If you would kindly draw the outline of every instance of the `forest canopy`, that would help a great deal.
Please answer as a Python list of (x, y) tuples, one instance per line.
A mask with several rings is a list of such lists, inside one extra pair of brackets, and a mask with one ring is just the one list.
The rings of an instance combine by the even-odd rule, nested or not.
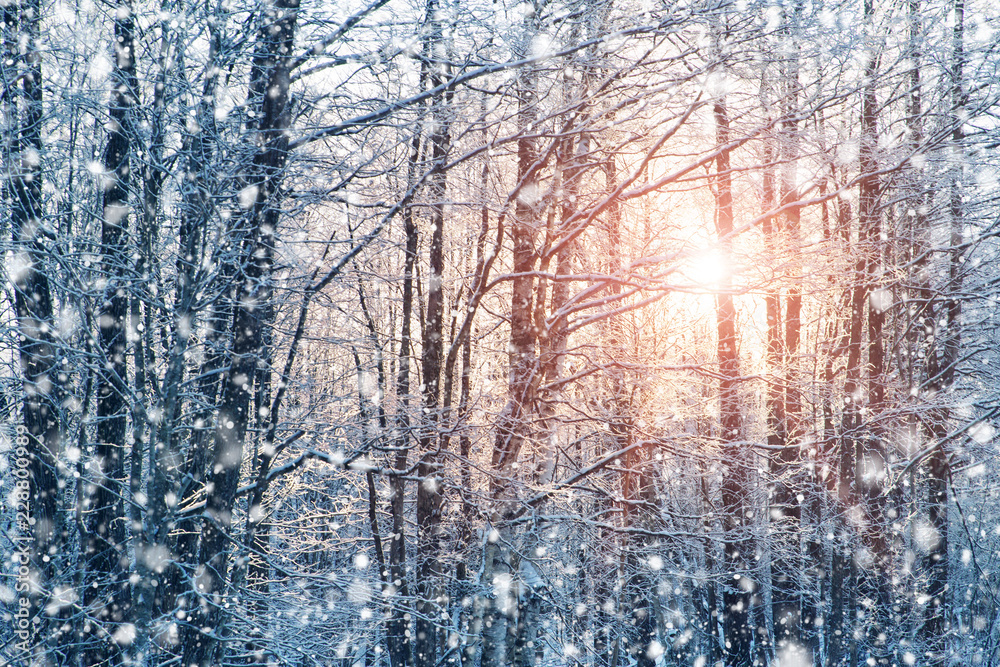
[(0, 663), (15, 665), (482, 667), (576, 666), (809, 667), (1000, 665), (1000, 333), (1000, 122), (1000, 20), (991, 0), (372, 0), (210, 0), (7, 0), (0, 4), (0, 277)]

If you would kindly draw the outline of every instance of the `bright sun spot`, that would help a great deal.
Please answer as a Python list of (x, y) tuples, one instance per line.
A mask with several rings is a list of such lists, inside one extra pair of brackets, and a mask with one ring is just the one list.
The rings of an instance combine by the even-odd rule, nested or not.
[(715, 249), (707, 249), (695, 253), (690, 260), (690, 267), (685, 273), (699, 291), (715, 292), (721, 289), (724, 283), (731, 275), (731, 267), (719, 250)]

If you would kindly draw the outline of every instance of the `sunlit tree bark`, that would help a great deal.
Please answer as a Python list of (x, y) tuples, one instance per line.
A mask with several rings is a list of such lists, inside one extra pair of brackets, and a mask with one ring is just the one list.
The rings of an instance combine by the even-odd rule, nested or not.
[[(733, 573), (731, 581), (727, 581), (723, 594), (723, 617), (725, 649), (728, 662), (739, 667), (747, 667), (752, 664), (751, 650), (753, 634), (750, 619), (751, 594), (756, 584), (750, 575), (749, 564), (751, 542), (747, 534), (748, 474), (739, 390), (740, 374), (735, 305), (728, 282), (724, 282), (716, 296), (717, 341), (720, 382), (720, 438), (727, 462), (722, 491), (723, 519), (726, 529), (725, 568)], [(716, 228), (723, 255), (729, 254), (734, 230), (732, 188), (728, 145), (731, 139), (729, 118), (725, 98), (721, 97), (714, 102), (713, 109), (717, 146), (721, 147), (716, 158), (716, 175), (714, 179)]]

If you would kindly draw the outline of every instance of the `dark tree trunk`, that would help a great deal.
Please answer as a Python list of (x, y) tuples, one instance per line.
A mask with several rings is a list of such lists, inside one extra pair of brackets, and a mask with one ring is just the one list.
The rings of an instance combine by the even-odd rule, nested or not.
[[(778, 651), (790, 642), (798, 640), (799, 606), (795, 551), (797, 544), (798, 504), (789, 479), (796, 459), (787, 436), (785, 389), (787, 382), (784, 371), (786, 359), (786, 338), (783, 334), (780, 288), (776, 286), (769, 289), (765, 295), (765, 304), (767, 321), (766, 352), (768, 379), (766, 403), (767, 409), (767, 443), (771, 449), (770, 470), (773, 479), (770, 502), (770, 529), (776, 537), (772, 542), (773, 556), (771, 562), (772, 610), (774, 647)], [(769, 137), (765, 145), (765, 170), (763, 178), (763, 207), (766, 212), (774, 209), (777, 204), (774, 161), (778, 158)], [(781, 226), (773, 216), (767, 216), (761, 226), (769, 253), (777, 253), (782, 239)], [(792, 321), (788, 322), (788, 331), (792, 331)], [(791, 298), (788, 315), (792, 317)], [(772, 280), (777, 281), (779, 276), (773, 276)]]
[[(508, 396), (506, 404), (497, 419), (491, 465), (495, 477), (491, 481), (491, 492), (498, 507), (491, 519), (495, 521), (503, 519), (503, 509), (511, 489), (505, 479), (509, 477), (530, 429), (529, 420), (534, 407), (537, 384), (536, 332), (534, 318), (534, 277), (532, 273), (538, 259), (535, 243), (538, 227), (539, 209), (531, 194), (535, 191), (537, 150), (533, 138), (522, 136), (517, 140), (518, 167), (517, 171), (519, 194), (515, 202), (511, 233), (513, 245), (512, 266), (515, 277), (512, 281), (510, 319)], [(500, 637), (516, 635), (516, 626), (505, 632), (507, 620), (492, 603), (485, 614), (483, 667), (494, 667), (501, 658), (502, 651), (498, 641)], [(519, 99), (518, 125), (525, 134), (534, 118), (534, 73), (528, 71), (518, 85)], [(503, 567), (500, 545), (492, 544), (487, 549), (485, 571), (491, 574)]]
[[(31, 652), (40, 662), (49, 643), (62, 644), (63, 635), (45, 609), (46, 598), (55, 583), (57, 558), (48, 558), (49, 554), (60, 554), (63, 540), (59, 510), (59, 489), (56, 463), (61, 448), (63, 387), (65, 383), (64, 359), (52, 333), (58, 330), (54, 316), (53, 292), (46, 272), (46, 252), (40, 230), (43, 218), (42, 135), (43, 104), (40, 44), (41, 6), (39, 0), (28, 0), (3, 7), (3, 81), (17, 82), (3, 101), (8, 121), (9, 151), (4, 157), (7, 171), (5, 194), (9, 200), (14, 251), (22, 263), (13, 283), (23, 389), (23, 431), (19, 431), (17, 445), (27, 448), (27, 489), (18, 480), (18, 496), (24, 498), (31, 524), (17, 526), (26, 543), (31, 572), (38, 586), (30, 589), (27, 608), (19, 607), (28, 617), (27, 637), (18, 634), (18, 646)], [(28, 578), (19, 578), (18, 582), (27, 585)], [(33, 662), (25, 656), (23, 663)]]
[[(785, 271), (788, 285), (782, 332), (780, 296), (776, 305), (768, 304), (769, 356), (775, 361), (771, 371), (780, 386), (771, 386), (772, 403), (780, 405), (775, 423), (779, 438), (774, 443), (782, 447), (770, 463), (775, 477), (770, 518), (774, 525), (776, 557), (772, 559), (772, 608), (774, 648), (779, 656), (786, 650), (801, 651), (803, 644), (802, 609), (804, 600), (803, 563), (800, 546), (802, 511), (800, 498), (803, 478), (801, 448), (804, 433), (798, 369), (798, 349), (801, 336), (802, 284), (800, 250), (800, 212), (797, 204), (796, 165), (799, 155), (799, 129), (797, 119), (800, 89), (798, 56), (793, 50), (787, 59), (781, 61), (779, 82), (781, 118), (778, 150), (771, 151), (781, 164), (780, 196), (775, 198), (773, 185), (765, 190), (765, 199), (780, 201), (783, 212), (773, 223), (776, 243), (788, 257)], [(782, 34), (790, 45), (799, 45), (802, 2), (796, 2), (784, 18)], [(777, 317), (770, 322), (772, 309)]]
[(114, 24), (116, 62), (113, 72), (110, 108), (110, 134), (103, 158), (104, 168), (109, 175), (110, 186), (104, 190), (102, 199), (101, 270), (108, 282), (97, 317), (101, 362), (97, 376), (97, 441), (94, 452), (101, 465), (99, 474), (93, 481), (94, 489), (87, 518), (88, 538), (84, 551), (86, 573), (83, 602), (91, 621), (91, 636), (83, 653), (85, 662), (94, 666), (118, 662), (121, 648), (112, 638), (118, 624), (129, 617), (131, 609), (126, 563), (127, 559), (123, 506), (121, 500), (125, 489), (124, 476), (129, 388), (126, 363), (126, 330), (130, 281), (127, 268), (131, 261), (128, 238), (129, 196), (132, 184), (133, 121), (131, 117), (137, 88), (135, 73), (132, 8), (130, 2), (123, 0), (119, 5)]
[(702, 466), (700, 486), (703, 512), (702, 529), (705, 534), (702, 544), (706, 576), (706, 580), (700, 586), (702, 601), (702, 617), (700, 621), (705, 637), (705, 650), (706, 664), (714, 665), (718, 662), (723, 644), (719, 631), (719, 613), (717, 587), (714, 577), (718, 568), (715, 556), (715, 547), (710, 535), (713, 531), (713, 522), (712, 517), (714, 506), (711, 499), (707, 477), (708, 471)]
[[(847, 353), (839, 445), (835, 461), (836, 471), (831, 486), (840, 513), (836, 521), (836, 534), (831, 563), (831, 620), (829, 636), (828, 666), (838, 665), (849, 656), (856, 644), (853, 634), (855, 622), (853, 611), (856, 589), (854, 579), (853, 553), (857, 545), (853, 531), (844, 514), (844, 510), (857, 504), (857, 493), (855, 485), (857, 454), (856, 450), (860, 427), (861, 357), (865, 310), (864, 257), (855, 251), (852, 281), (845, 298), (849, 316), (844, 326), (844, 347)], [(850, 222), (852, 215), (850, 208), (844, 200), (838, 200), (838, 228), (844, 248), (848, 250), (851, 246)]]
[[(410, 401), (410, 357), (412, 344), (411, 323), (413, 315), (413, 283), (418, 244), (418, 234), (412, 207), (407, 206), (403, 213), (405, 239), (403, 292), (402, 299), (400, 344), (398, 358), (399, 367), (396, 382), (396, 394), (401, 406), (396, 421), (399, 435), (394, 444), (395, 450), (394, 467), (399, 473), (407, 469), (408, 462), (410, 419), (408, 412)], [(387, 639), (392, 667), (404, 667), (410, 663), (411, 644), (403, 605), (399, 601), (408, 597), (408, 575), (406, 571), (405, 510), (405, 483), (401, 474), (391, 479), (392, 496), (390, 502), (390, 511), (392, 518), (392, 531), (389, 548), (389, 568), (391, 585), (395, 588), (395, 601), (387, 629)], [(420, 135), (415, 133), (412, 142), (409, 168), (408, 183), (412, 184), (420, 152)]]
[[(245, 255), (238, 258), (244, 264), (232, 321), (233, 343), (228, 358), (229, 367), (224, 379), (214, 439), (211, 467), (207, 480), (206, 521), (202, 530), (198, 559), (205, 572), (198, 578), (200, 605), (191, 610), (190, 624), (182, 635), (183, 664), (207, 665), (219, 662), (218, 639), (224, 628), (225, 618), (221, 609), (209, 603), (213, 595), (225, 594), (228, 583), (229, 552), (227, 542), (232, 525), (234, 506), (250, 413), (253, 380), (263, 352), (264, 306), (272, 297), (271, 280), (275, 234), (280, 217), (279, 205), (281, 180), (287, 157), (288, 140), (290, 63), (292, 59), (298, 0), (279, 0), (265, 10), (258, 42), (261, 54), (258, 66), (265, 82), (258, 100), (261, 122), (257, 129), (260, 149), (251, 166), (247, 192), (256, 195), (246, 217), (249, 235)], [(202, 633), (201, 627), (212, 628), (212, 633)]]
[[(938, 442), (927, 463), (928, 518), (935, 534), (927, 553), (924, 566), (928, 574), (927, 593), (929, 600), (921, 633), (928, 650), (928, 666), (941, 667), (950, 663), (948, 635), (949, 631), (949, 531), (948, 510), (950, 467), (948, 450), (945, 445), (950, 411), (945, 405), (932, 410), (930, 436)], [(940, 361), (929, 368), (931, 390), (937, 395), (943, 395), (953, 388), (961, 345), (961, 300), (955, 296), (962, 292), (963, 276), (963, 239), (964, 209), (962, 195), (963, 165), (958, 157), (952, 169), (949, 185), (950, 249), (944, 332), (935, 338), (943, 338)], [(966, 58), (964, 46), (964, 26), (965, 0), (952, 0), (954, 19), (950, 73), (952, 113), (951, 149), (961, 155), (964, 141), (964, 111), (967, 104), (963, 77)], [(933, 358), (939, 355), (932, 348), (929, 353)]]
[[(443, 351), (444, 279), (444, 236), (447, 177), (444, 167), (450, 144), (448, 111), (450, 94), (432, 101), (431, 116), (433, 127), (429, 137), (432, 171), (427, 192), (430, 203), (430, 223), (429, 268), (425, 322), (422, 344), (421, 367), (423, 418), (420, 431), (421, 458), (417, 470), (419, 480), (416, 499), (417, 544), (417, 602), (414, 644), (416, 667), (435, 667), (438, 641), (437, 620), (448, 606), (437, 603), (442, 591), (440, 560), (441, 554), (441, 516), (443, 505), (443, 482), (437, 444), (445, 440), (439, 432)], [(428, 56), (444, 49), (443, 26), (439, 18), (437, 0), (428, 0), (426, 10), (428, 33), (425, 44)], [(433, 89), (444, 82), (444, 64), (433, 64), (428, 82)]]
[[(533, 319), (534, 309), (534, 277), (532, 273), (538, 259), (535, 246), (539, 213), (534, 197), (535, 191), (537, 150), (533, 139), (523, 136), (517, 142), (519, 196), (516, 201), (511, 236), (513, 244), (512, 268), (515, 277), (512, 281), (510, 328), (508, 401), (498, 420), (491, 466), (497, 474), (505, 475), (517, 457), (528, 429), (526, 421), (533, 404), (536, 385), (536, 332)], [(520, 97), (518, 119), (519, 125), (524, 133), (535, 118), (533, 73), (525, 73), (527, 80), (519, 86)]]
[[(462, 516), (460, 530), (460, 543), (468, 548), (466, 557), (472, 560), (472, 541), (475, 506), (470, 498), (473, 480), (471, 470), (471, 440), (468, 428), (464, 423), (459, 439), (459, 451), (461, 459), (462, 503)], [(486, 277), (487, 261), (485, 254), (485, 246), (490, 227), (490, 211), (488, 206), (489, 160), (484, 160), (481, 174), (480, 193), (482, 200), (480, 206), (480, 228), (476, 249), (476, 264), (473, 287), (468, 300), (468, 317), (473, 318), (477, 295)], [(488, 602), (481, 593), (473, 598), (472, 608), (468, 609), (463, 599), (463, 618), (460, 660), (461, 667), (473, 667), (483, 635), (483, 619), (484, 605)], [(470, 327), (462, 343), (462, 367), (459, 412), (459, 420), (467, 420), (471, 407), (472, 353), (473, 332)], [(471, 583), (467, 563), (461, 563), (456, 567), (456, 575), (465, 591), (471, 592)], [(484, 130), (483, 135), (484, 144), (489, 140)], [(481, 110), (485, 115), (485, 99)]]
[[(857, 442), (863, 478), (858, 487), (868, 515), (867, 529), (862, 536), (873, 557), (873, 564), (862, 575), (863, 590), (868, 598), (876, 601), (867, 630), (867, 651), (877, 664), (889, 664), (891, 660), (887, 639), (891, 634), (890, 622), (892, 605), (889, 572), (892, 565), (885, 516), (885, 500), (882, 495), (888, 461), (884, 441), (884, 427), (879, 423), (885, 403), (885, 356), (883, 329), (889, 298), (887, 290), (882, 288), (877, 279), (881, 272), (882, 233), (879, 177), (876, 172), (878, 168), (878, 104), (875, 89), (879, 58), (873, 54), (866, 65), (866, 83), (862, 96), (859, 202), (859, 238), (864, 265), (861, 280), (867, 299), (867, 335), (868, 387), (866, 411), (867, 422)], [(874, 21), (874, 0), (866, 0), (865, 15), (867, 20)]]
[[(158, 505), (167, 489), (179, 496), (181, 506), (192, 504), (203, 491), (211, 450), (207, 443), (207, 425), (211, 420), (210, 406), (215, 404), (218, 391), (215, 371), (220, 370), (224, 362), (221, 354), (211, 348), (218, 343), (220, 327), (211, 314), (207, 317), (206, 355), (195, 401), (188, 402), (183, 388), (187, 380), (188, 359), (192, 335), (198, 324), (198, 296), (206, 252), (206, 234), (213, 216), (212, 193), (214, 189), (212, 159), (215, 149), (215, 97), (218, 79), (218, 60), (221, 41), (220, 22), (211, 27), (207, 72), (196, 117), (197, 129), (184, 143), (185, 167), (188, 177), (181, 192), (182, 200), (179, 230), (171, 346), (162, 393), (164, 397), (160, 436), (150, 477), (162, 490), (149, 495)], [(187, 585), (188, 578), (198, 565), (199, 530), (185, 521), (171, 548), (180, 562), (165, 573), (158, 607), (160, 612), (172, 613), (181, 597), (186, 608), (196, 608), (196, 592)], [(192, 407), (194, 414), (194, 426), (189, 432), (181, 428), (181, 414)], [(169, 543), (169, 539), (155, 523), (151, 532), (152, 545)], [(151, 518), (173, 510), (158, 506)]]
[[(748, 536), (745, 516), (749, 483), (746, 452), (742, 444), (743, 429), (739, 390), (740, 369), (737, 345), (735, 305), (727, 279), (716, 294), (717, 340), (720, 381), (720, 424), (723, 455), (727, 463), (723, 481), (722, 494), (725, 540), (726, 569), (733, 572), (723, 593), (723, 620), (726, 662), (736, 667), (749, 667), (752, 663), (752, 631), (749, 610), (755, 584), (750, 574), (750, 555), (752, 544)], [(722, 148), (716, 160), (715, 190), (716, 202), (716, 223), (719, 242), (728, 265), (733, 233), (733, 211), (729, 151)], [(720, 98), (713, 106), (717, 146), (724, 147), (730, 142), (729, 118), (724, 98)]]
[[(162, 20), (160, 26), (163, 31), (157, 63), (158, 74), (154, 88), (154, 96), (149, 117), (150, 135), (142, 170), (142, 214), (137, 216), (137, 240), (139, 259), (137, 269), (138, 284), (134, 288), (136, 301), (145, 301), (141, 311), (138, 303), (133, 306), (134, 317), (142, 323), (142, 342), (136, 345), (136, 390), (138, 399), (134, 413), (144, 422), (146, 409), (165, 387), (167, 381), (150, 376), (148, 384), (151, 391), (147, 394), (146, 368), (156, 368), (156, 348), (153, 338), (154, 327), (152, 294), (155, 287), (153, 277), (159, 274), (160, 266), (156, 251), (159, 234), (158, 219), (161, 208), (161, 190), (167, 174), (161, 167), (166, 135), (166, 106), (168, 71), (167, 62), (174, 56), (166, 20)], [(161, 445), (162, 430), (168, 426), (168, 420), (164, 419), (159, 429), (149, 422), (143, 450), (133, 449), (130, 480), (134, 498), (142, 490), (143, 466), (146, 468), (146, 507), (141, 522), (136, 516), (133, 526), (142, 526), (134, 531), (137, 582), (133, 591), (136, 626), (148, 626), (163, 609), (163, 594), (174, 589), (158, 579), (162, 575), (144, 558), (151, 545), (165, 545), (170, 531), (166, 521), (167, 467), (159, 465), (168, 452)], [(149, 645), (149, 638), (141, 633), (131, 647), (133, 655), (145, 652)], [(142, 423), (137, 419), (133, 426), (137, 437), (143, 437)]]

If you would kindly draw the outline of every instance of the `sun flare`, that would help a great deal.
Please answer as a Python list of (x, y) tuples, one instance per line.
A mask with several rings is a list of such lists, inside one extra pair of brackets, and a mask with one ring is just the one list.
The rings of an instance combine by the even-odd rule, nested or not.
[(692, 255), (688, 267), (685, 271), (685, 275), (691, 282), (695, 290), (699, 292), (717, 292), (723, 289), (732, 276), (732, 270), (731, 263), (718, 248), (709, 248), (698, 251)]

